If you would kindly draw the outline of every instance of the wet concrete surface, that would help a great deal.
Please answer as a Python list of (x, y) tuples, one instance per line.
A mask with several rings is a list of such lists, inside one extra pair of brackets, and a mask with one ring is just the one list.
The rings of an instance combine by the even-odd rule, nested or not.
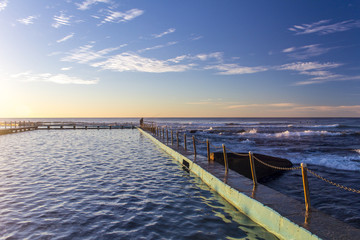
[(360, 229), (354, 227), (338, 220), (312, 207), (307, 213), (304, 202), (300, 202), (292, 198), (259, 183), (254, 189), (252, 180), (245, 177), (230, 169), (226, 175), (225, 171), (225, 167), (219, 163), (214, 161), (208, 162), (207, 158), (199, 155), (195, 157), (193, 152), (185, 151), (181, 144), (178, 148), (176, 143), (167, 142), (160, 138), (153, 136), (164, 144), (186, 157), (231, 187), (248, 196), (256, 200), (266, 206), (274, 210), (294, 223), (306, 229), (320, 238), (325, 239), (360, 239)]

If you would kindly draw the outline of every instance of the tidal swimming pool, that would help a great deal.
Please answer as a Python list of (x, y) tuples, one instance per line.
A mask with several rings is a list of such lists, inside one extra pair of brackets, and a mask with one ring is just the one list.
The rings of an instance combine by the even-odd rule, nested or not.
[(277, 239), (276, 237), (238, 211), (195, 176), (183, 170), (182, 166), (161, 150), (136, 130), (45, 130), (0, 136), (0, 239), (7, 239)]

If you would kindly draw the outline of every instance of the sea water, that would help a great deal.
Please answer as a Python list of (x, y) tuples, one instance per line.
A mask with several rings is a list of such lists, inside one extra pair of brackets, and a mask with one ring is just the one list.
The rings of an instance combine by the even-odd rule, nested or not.
[[(217, 146), (225, 145), (228, 151), (239, 152), (255, 152), (288, 159), (297, 167), (301, 163), (307, 163), (309, 168), (318, 174), (336, 183), (352, 188), (360, 190), (360, 118), (354, 118), (224, 118), (200, 118), (184, 119), (148, 119), (147, 122), (153, 122), (160, 126), (166, 126), (174, 131), (179, 131), (181, 137), (185, 132), (189, 138), (188, 148), (192, 149), (192, 136), (201, 141), (208, 139), (212, 145)], [(308, 173), (311, 205), (316, 208), (360, 229), (360, 194), (347, 191), (331, 185), (319, 179)], [(263, 184), (288, 195), (304, 203), (301, 173), (298, 169), (297, 171), (285, 171), (282, 175), (266, 180)], [(206, 156), (206, 144), (197, 144), (197, 152)], [(220, 151), (222, 150), (211, 147), (211, 151)]]
[(183, 170), (181, 166), (137, 130), (116, 130), (41, 130), (0, 136), (0, 239), (227, 239), (277, 239), (268, 232), (232, 207), (198, 178)]

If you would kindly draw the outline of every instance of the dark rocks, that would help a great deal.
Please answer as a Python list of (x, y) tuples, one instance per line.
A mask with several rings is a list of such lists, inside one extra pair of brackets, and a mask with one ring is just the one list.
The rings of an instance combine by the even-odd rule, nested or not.
[[(227, 153), (227, 156), (229, 164), (229, 168), (248, 178), (253, 179), (251, 174), (249, 157), (247, 153), (239, 153), (242, 154), (247, 154), (247, 156), (239, 156), (232, 153)], [(292, 167), (293, 165), (289, 160), (282, 158), (274, 157), (266, 155), (254, 153), (254, 156), (264, 162), (269, 164), (273, 166), (284, 167)], [(264, 180), (264, 179), (269, 177), (275, 174), (277, 174), (283, 171), (268, 167), (254, 159), (255, 165), (256, 173), (258, 181)], [(210, 154), (210, 159), (224, 165), (223, 152), (215, 152)]]

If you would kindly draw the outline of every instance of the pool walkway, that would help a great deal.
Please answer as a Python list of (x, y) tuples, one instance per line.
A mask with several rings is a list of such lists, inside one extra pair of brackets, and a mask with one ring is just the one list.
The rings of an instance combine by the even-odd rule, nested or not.
[(194, 152), (185, 151), (183, 146), (178, 146), (162, 138), (151, 134), (141, 129), (138, 129), (162, 149), (180, 162), (186, 168), (197, 175), (213, 189), (239, 210), (247, 215), (253, 220), (281, 239), (339, 239), (356, 240), (360, 239), (360, 229), (351, 226), (313, 208), (306, 212), (305, 204), (261, 184), (258, 184), (254, 189), (252, 180), (245, 177), (230, 169), (225, 175), (224, 166), (216, 162), (207, 160), (207, 158), (199, 155), (194, 156)]

